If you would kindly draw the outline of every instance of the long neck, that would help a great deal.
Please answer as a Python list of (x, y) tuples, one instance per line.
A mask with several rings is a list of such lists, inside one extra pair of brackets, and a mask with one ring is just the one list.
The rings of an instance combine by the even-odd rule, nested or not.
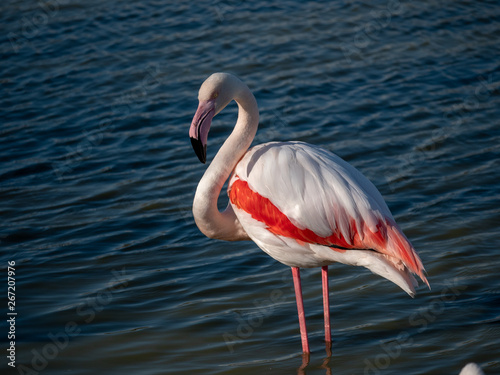
[(225, 212), (218, 212), (217, 201), (223, 186), (238, 162), (248, 149), (257, 131), (259, 119), (258, 107), (255, 98), (246, 85), (243, 84), (235, 90), (233, 99), (237, 102), (239, 109), (237, 122), (232, 132), (222, 146), (205, 173), (198, 185), (193, 204), (193, 213), (198, 229), (208, 237), (231, 241), (244, 240), (249, 239), (229, 204)]

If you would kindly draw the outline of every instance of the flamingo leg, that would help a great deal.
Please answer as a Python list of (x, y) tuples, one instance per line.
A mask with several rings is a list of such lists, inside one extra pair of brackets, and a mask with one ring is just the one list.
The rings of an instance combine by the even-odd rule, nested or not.
[(302, 291), (300, 277), (300, 269), (297, 267), (292, 267), (293, 280), (294, 284), (297, 305), (299, 321), (301, 337), (303, 352), (306, 353), (310, 353), (308, 339), (306, 324), (305, 317), (304, 307), (302, 295)]
[(322, 278), (323, 300), (324, 314), (325, 336), (325, 340), (327, 344), (331, 342), (331, 337), (330, 314), (329, 295), (328, 272), (328, 266), (322, 266)]

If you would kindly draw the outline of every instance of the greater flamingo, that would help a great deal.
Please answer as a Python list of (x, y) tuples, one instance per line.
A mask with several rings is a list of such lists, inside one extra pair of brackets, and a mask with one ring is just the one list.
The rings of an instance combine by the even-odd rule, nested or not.
[[(247, 86), (235, 76), (227, 73), (215, 73), (205, 80), (199, 91), (199, 105), (189, 130), (192, 145), (200, 161), (205, 164), (208, 132), (213, 118), (234, 99), (238, 105), (238, 119), (232, 132), (221, 147), (199, 182), (193, 202), (194, 219), (201, 232), (210, 238), (231, 241), (252, 240), (271, 257), (292, 268), (303, 352), (310, 353), (307, 335), (301, 287), (299, 267), (322, 267), (322, 279), (326, 343), (331, 343), (328, 291), (328, 265), (336, 262), (365, 267), (396, 284), (413, 297), (418, 284), (412, 273), (417, 275), (428, 285), (420, 258), (395, 221), (384, 200), (374, 185), (355, 168), (331, 152), (303, 142), (272, 142), (258, 145), (248, 150), (258, 128), (259, 112), (255, 98)], [(230, 177), (228, 191), (229, 203), (223, 213), (218, 210), (217, 201), (224, 183)]]

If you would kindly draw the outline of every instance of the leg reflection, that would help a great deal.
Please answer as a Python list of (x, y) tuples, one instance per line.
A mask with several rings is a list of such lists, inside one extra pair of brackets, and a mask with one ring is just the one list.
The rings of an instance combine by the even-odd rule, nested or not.
[(332, 370), (329, 365), (331, 359), (332, 353), (332, 346), (331, 342), (326, 342), (326, 352), (327, 356), (324, 360), (321, 367), (325, 369), (326, 369), (326, 375), (332, 375)]
[[(323, 361), (320, 367), (326, 370), (326, 375), (332, 375), (332, 370), (330, 366), (331, 356), (332, 352), (331, 351), (331, 343), (327, 343), (327, 356)], [(306, 369), (308, 366), (310, 362), (310, 354), (308, 353), (303, 353), (302, 356), (302, 362), (301, 366), (297, 369), (297, 375), (306, 375)]]
[(306, 374), (305, 370), (308, 365), (310, 361), (310, 353), (303, 353), (302, 356), (302, 362), (301, 366), (297, 369), (297, 374), (300, 375), (306, 375)]

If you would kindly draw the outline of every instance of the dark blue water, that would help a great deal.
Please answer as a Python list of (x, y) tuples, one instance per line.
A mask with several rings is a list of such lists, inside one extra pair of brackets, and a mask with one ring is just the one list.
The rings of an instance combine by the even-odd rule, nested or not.
[[(1, 103), (0, 154), (1, 269), (3, 282), (2, 374), (307, 374), (457, 374), (466, 362), (476, 361), (489, 374), (500, 374), (500, 283), (498, 279), (500, 234), (500, 6), (497, 1), (422, 1), (250, 2), (235, 0), (188, 3), (157, 1), (6, 1), (0, 5)], [(193, 222), (190, 205), (198, 182), (205, 170), (192, 151), (187, 132), (197, 105), (197, 89), (206, 77), (217, 70), (239, 75), (253, 91), (260, 106), (261, 121), (255, 144), (275, 140), (299, 140), (317, 144), (340, 155), (363, 172), (379, 188), (397, 220), (422, 257), (433, 290), (420, 287), (414, 300), (394, 285), (364, 269), (340, 265), (330, 266), (333, 336), (332, 356), (324, 348), (320, 275), (317, 269), (302, 272), (305, 303), (312, 353), (308, 367), (302, 366), (300, 339), (290, 270), (267, 256), (251, 242), (229, 243), (204, 238)], [(235, 123), (237, 107), (233, 104), (215, 119), (210, 136), (208, 154), (210, 161)], [(15, 262), (15, 340), (9, 340), (8, 279), (8, 262)], [(15, 341), (15, 370), (6, 356), (11, 341)]]

